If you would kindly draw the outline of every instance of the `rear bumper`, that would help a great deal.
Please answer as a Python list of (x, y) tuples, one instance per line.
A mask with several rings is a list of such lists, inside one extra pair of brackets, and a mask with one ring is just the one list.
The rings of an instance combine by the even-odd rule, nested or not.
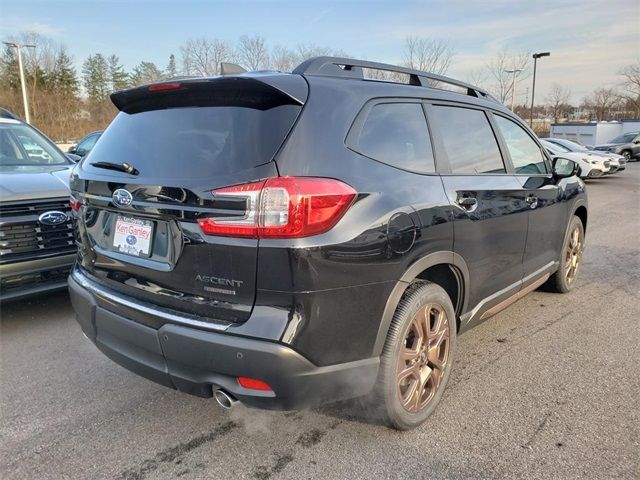
[(67, 276), (76, 259), (77, 254), (73, 253), (38, 259), (27, 260), (0, 265), (0, 278), (2, 278), (2, 287), (0, 294), (2, 301), (14, 300), (20, 298), (45, 292), (67, 288)]
[[(211, 331), (168, 323), (157, 329), (146, 326), (110, 311), (108, 302), (101, 298), (99, 293), (76, 281), (73, 276), (68, 279), (71, 299), (83, 332), (104, 354), (120, 365), (152, 381), (194, 395), (210, 397), (214, 389), (221, 388), (230, 393), (246, 405), (259, 408), (282, 410), (293, 410), (337, 400), (364, 395), (370, 391), (377, 377), (379, 362), (377, 357), (335, 365), (318, 367), (288, 346), (275, 342)], [(238, 376), (256, 378), (269, 384), (274, 391), (268, 392), (245, 389), (236, 382)]]

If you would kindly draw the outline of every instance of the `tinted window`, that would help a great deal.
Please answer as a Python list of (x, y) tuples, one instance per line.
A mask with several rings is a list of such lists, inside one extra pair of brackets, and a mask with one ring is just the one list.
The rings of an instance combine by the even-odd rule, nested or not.
[(417, 103), (385, 103), (373, 106), (367, 115), (354, 148), (362, 154), (395, 167), (412, 171), (426, 173), (435, 171), (433, 155), (422, 105)]
[(515, 171), (515, 173), (530, 174), (543, 174), (547, 173), (545, 159), (540, 148), (523, 128), (512, 121), (503, 117), (495, 115), (494, 117), (507, 145)]
[(76, 153), (81, 154), (85, 154), (92, 149), (99, 137), (99, 134), (93, 134), (86, 138), (77, 145)]
[(430, 122), (436, 125), (442, 138), (443, 144), (451, 166), (452, 173), (502, 173), (506, 172), (494, 133), (484, 112), (477, 110), (456, 107), (442, 106), (432, 106), (433, 118), (430, 118)]
[(0, 124), (0, 165), (63, 165), (70, 164), (68, 160), (34, 129), (24, 124)]
[(83, 168), (104, 174), (104, 170), (95, 169), (91, 164), (99, 161), (110, 162), (116, 161), (130, 163), (143, 174), (181, 179), (190, 179), (229, 174), (257, 166), (271, 160), (287, 134), (300, 110), (299, 106), (283, 105), (266, 109), (239, 107), (195, 107), (162, 109), (130, 114), (120, 112), (92, 149), (89, 160), (83, 162)]
[(608, 143), (629, 143), (635, 140), (633, 139), (639, 134), (635, 133), (627, 133), (614, 138)]

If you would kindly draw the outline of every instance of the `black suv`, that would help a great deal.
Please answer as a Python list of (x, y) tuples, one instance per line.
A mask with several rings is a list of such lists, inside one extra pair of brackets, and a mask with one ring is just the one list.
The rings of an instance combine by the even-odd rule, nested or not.
[[(69, 281), (73, 304), (84, 333), (111, 359), (144, 377), (188, 393), (216, 399), (227, 408), (237, 400), (254, 407), (291, 410), (330, 401), (369, 394), (394, 428), (407, 429), (422, 423), (437, 405), (451, 372), (457, 336), (546, 282), (556, 291), (568, 292), (574, 285), (584, 242), (587, 214), (585, 188), (572, 161), (550, 158), (524, 123), (483, 90), (448, 78), (389, 65), (323, 56), (304, 62), (291, 73), (264, 72), (166, 82), (117, 92), (111, 98), (120, 112), (88, 157), (75, 167), (71, 182), (79, 245), (78, 261)], [(366, 80), (369, 69), (406, 76), (407, 84)]]

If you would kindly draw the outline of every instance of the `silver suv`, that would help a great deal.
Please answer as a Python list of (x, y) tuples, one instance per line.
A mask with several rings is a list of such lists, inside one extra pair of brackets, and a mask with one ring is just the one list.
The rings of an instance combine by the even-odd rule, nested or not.
[(74, 262), (76, 249), (70, 215), (68, 180), (73, 163), (44, 134), (5, 111), (0, 116), (0, 300), (4, 301), (55, 289), (66, 288), (66, 278)]

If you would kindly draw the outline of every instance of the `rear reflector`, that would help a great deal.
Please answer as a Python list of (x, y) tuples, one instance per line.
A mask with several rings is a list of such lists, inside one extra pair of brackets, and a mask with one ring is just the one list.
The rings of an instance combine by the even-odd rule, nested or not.
[(148, 88), (148, 92), (159, 92), (164, 91), (177, 90), (182, 88), (182, 84), (177, 82), (168, 82), (166, 83), (162, 83), (150, 85)]
[(260, 380), (247, 377), (237, 377), (237, 380), (240, 386), (244, 388), (249, 389), (263, 391), (273, 391), (271, 387), (266, 383)]
[(204, 233), (212, 235), (258, 238), (299, 238), (323, 233), (331, 229), (340, 219), (355, 200), (357, 193), (352, 187), (335, 179), (308, 177), (276, 177), (257, 182), (218, 189), (213, 191), (214, 196), (245, 197), (247, 206), (239, 217), (211, 218), (200, 218), (198, 221)]

